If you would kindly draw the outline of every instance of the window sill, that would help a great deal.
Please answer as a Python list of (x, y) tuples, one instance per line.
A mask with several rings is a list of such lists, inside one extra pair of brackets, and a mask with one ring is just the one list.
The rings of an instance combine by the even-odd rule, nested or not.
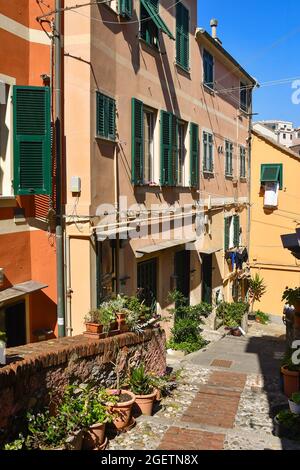
[(96, 135), (95, 138), (97, 140), (101, 140), (108, 143), (117, 144), (117, 141), (115, 140), (110, 139), (106, 137), (98, 135)]
[(203, 171), (203, 175), (206, 177), (214, 177), (214, 171), (204, 169)]
[(161, 53), (160, 49), (157, 47), (148, 43), (147, 41), (140, 37), (139, 38), (139, 42), (141, 43), (142, 47), (146, 49), (147, 51), (147, 52), (151, 53), (151, 54), (156, 56), (156, 55)]
[(242, 115), (247, 118), (249, 117), (249, 110), (242, 109), (240, 106), (239, 110)]
[(176, 61), (175, 60), (175, 64), (174, 64), (178, 70), (178, 71), (184, 75), (185, 75), (190, 78), (191, 73), (191, 69), (190, 68), (186, 68), (181, 64)]
[(16, 197), (14, 196), (10, 196), (0, 195), (0, 207), (16, 207)]
[(215, 94), (215, 90), (208, 85), (204, 83), (203, 82), (203, 87), (205, 91), (214, 96)]
[(240, 176), (240, 181), (244, 183), (248, 181), (246, 176), (244, 177), (245, 176)]
[(234, 178), (235, 177), (231, 174), (225, 174), (225, 178), (228, 179), (233, 180)]

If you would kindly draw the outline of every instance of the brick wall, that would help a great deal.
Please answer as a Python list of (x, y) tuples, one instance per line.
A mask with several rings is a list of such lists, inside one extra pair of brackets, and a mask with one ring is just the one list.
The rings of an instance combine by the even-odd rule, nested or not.
[(137, 335), (133, 333), (125, 333), (120, 335), (98, 340), (91, 340), (82, 335), (68, 338), (64, 338), (29, 344), (16, 348), (7, 349), (7, 365), (0, 368), (0, 446), (5, 439), (17, 436), (21, 429), (23, 420), (28, 410), (35, 411), (42, 408), (49, 403), (49, 394), (53, 393), (56, 397), (60, 395), (67, 384), (76, 382), (94, 382), (109, 388), (116, 384), (116, 363), (122, 377), (130, 367), (134, 367), (143, 362), (148, 370), (160, 375), (164, 373), (166, 368), (165, 343), (165, 333), (158, 329), (150, 329), (145, 331), (143, 335)]

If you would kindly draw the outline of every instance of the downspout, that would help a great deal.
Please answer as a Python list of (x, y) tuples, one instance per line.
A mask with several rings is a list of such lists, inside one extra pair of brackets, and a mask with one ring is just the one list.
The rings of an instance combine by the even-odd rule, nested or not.
[(61, 23), (61, 0), (55, 0), (55, 28), (54, 35), (55, 57), (55, 133), (56, 155), (56, 194), (57, 198), (56, 203), (57, 218), (56, 233), (56, 256), (57, 278), (57, 312), (58, 334), (59, 338), (65, 336), (65, 301), (64, 278), (64, 264), (63, 231), (62, 196), (62, 108), (61, 103), (62, 99), (61, 94)]
[[(119, 214), (119, 205), (118, 182), (118, 169), (117, 150), (117, 146), (115, 143), (114, 154), (114, 203), (116, 214), (117, 229), (118, 229), (119, 219), (120, 219)], [(119, 276), (119, 268), (120, 242), (119, 233), (116, 233), (116, 250), (115, 267), (116, 273), (115, 271), (116, 279), (116, 293), (119, 294), (120, 287), (119, 286), (120, 282), (119, 281), (120, 274)]]

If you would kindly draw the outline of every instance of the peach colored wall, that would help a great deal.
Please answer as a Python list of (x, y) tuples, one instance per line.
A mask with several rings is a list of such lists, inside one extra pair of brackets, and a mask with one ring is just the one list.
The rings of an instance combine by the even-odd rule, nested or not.
[[(256, 308), (271, 314), (281, 315), (284, 304), (281, 300), (282, 294), (286, 286), (294, 288), (300, 284), (300, 270), (299, 263), (289, 250), (283, 248), (280, 235), (295, 233), (295, 229), (299, 226), (299, 183), (300, 159), (256, 134), (252, 133), (252, 156), (251, 171), (252, 175), (251, 190), (251, 233), (250, 258), (253, 275), (257, 272), (264, 278), (267, 290), (260, 302), (255, 304)], [(264, 210), (264, 193), (261, 189), (260, 180), (260, 168), (263, 163), (283, 163), (283, 189), (279, 190), (278, 203), (278, 208), (273, 210)]]

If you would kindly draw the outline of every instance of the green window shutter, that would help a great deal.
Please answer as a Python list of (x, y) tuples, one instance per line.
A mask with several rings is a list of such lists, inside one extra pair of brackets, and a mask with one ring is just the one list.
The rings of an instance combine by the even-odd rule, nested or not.
[(233, 170), (233, 160), (232, 162), (233, 156), (233, 145), (231, 142), (227, 141), (225, 143), (225, 175), (228, 176), (232, 176)]
[(204, 50), (203, 53), (203, 66), (204, 80), (204, 84), (213, 89), (214, 87), (214, 61), (213, 57), (208, 51)]
[(213, 167), (213, 136), (214, 135), (210, 134), (208, 136), (208, 168), (210, 172), (213, 172), (214, 168)]
[(224, 220), (224, 249), (225, 251), (229, 249), (230, 233), (230, 225), (231, 217), (226, 217)]
[(119, 0), (119, 12), (120, 16), (130, 18), (132, 17), (133, 9), (132, 0)]
[(143, 184), (143, 175), (144, 153), (144, 147), (143, 142), (144, 138), (143, 121), (143, 103), (135, 98), (132, 98), (132, 184)]
[(177, 162), (177, 120), (175, 116), (171, 113), (165, 111), (161, 111), (160, 136), (161, 158), (161, 185), (165, 185), (172, 186), (176, 184)]
[(282, 189), (283, 185), (283, 165), (281, 164), (262, 164), (261, 167), (261, 183), (263, 184), (267, 182), (279, 182), (279, 188)]
[(196, 123), (191, 123), (190, 126), (190, 183), (191, 187), (199, 187), (199, 127)]
[(189, 68), (189, 13), (187, 9), (180, 3), (176, 7), (176, 62), (186, 70), (190, 69)]
[(44, 194), (48, 195), (51, 194), (51, 135), (50, 112), (50, 89), (46, 87), (13, 86), (13, 120), (14, 152), (14, 191), (16, 195)]
[(116, 122), (115, 118), (116, 114), (116, 105), (114, 99), (103, 94), (97, 91), (96, 96), (96, 133), (97, 137), (102, 137), (114, 141), (116, 137)]
[(240, 219), (239, 215), (235, 215), (233, 218), (233, 222), (234, 238), (234, 246), (237, 247), (239, 246), (240, 236)]
[(240, 147), (240, 176), (241, 178), (245, 178), (246, 176), (246, 150), (244, 147)]

